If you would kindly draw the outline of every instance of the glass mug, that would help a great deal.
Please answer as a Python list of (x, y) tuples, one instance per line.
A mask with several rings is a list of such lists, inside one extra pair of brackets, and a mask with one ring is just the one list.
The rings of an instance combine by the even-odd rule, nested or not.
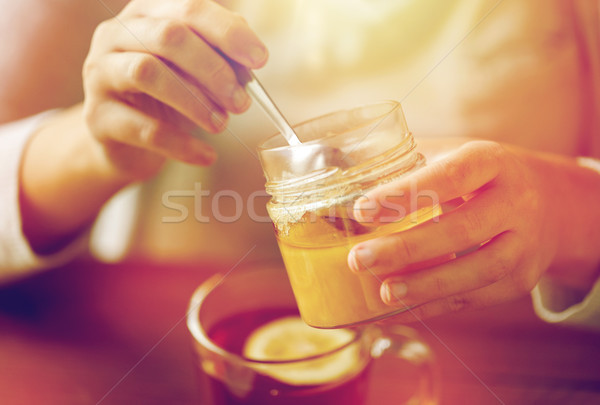
[(217, 274), (198, 287), (192, 296), (187, 315), (187, 325), (192, 337), (193, 349), (199, 374), (202, 403), (217, 405), (278, 405), (310, 404), (315, 405), (341, 403), (349, 405), (370, 404), (432, 404), (436, 404), (436, 366), (430, 349), (409, 327), (401, 326), (383, 328), (375, 325), (349, 329), (322, 330), (309, 327), (300, 319), (294, 297), (285, 271), (280, 264), (265, 264), (256, 267), (236, 270), (225, 276)]
[(368, 271), (357, 274), (351, 272), (347, 264), (347, 257), (351, 247), (362, 241), (407, 229), (440, 214), (439, 205), (433, 201), (430, 207), (421, 208), (400, 220), (373, 227), (365, 226), (352, 219), (353, 202), (374, 187), (399, 178), (425, 165), (425, 158), (416, 151), (413, 136), (408, 130), (400, 103), (390, 101), (327, 114), (293, 127), (303, 144), (290, 147), (280, 134), (270, 137), (259, 148), (259, 155), (266, 180), (266, 191), (272, 196), (266, 207), (274, 225), (276, 236), (301, 315), (307, 324), (320, 328), (339, 328), (382, 319), (407, 310), (407, 308), (393, 308), (383, 303), (380, 297), (381, 279)]

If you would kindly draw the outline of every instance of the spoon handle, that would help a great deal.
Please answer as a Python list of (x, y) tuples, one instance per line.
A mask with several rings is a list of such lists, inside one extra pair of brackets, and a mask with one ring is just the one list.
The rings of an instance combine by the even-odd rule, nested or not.
[(235, 62), (231, 62), (240, 84), (244, 86), (252, 98), (259, 104), (262, 109), (285, 138), (289, 145), (300, 145), (301, 143), (298, 137), (286, 119), (272, 100), (262, 85), (251, 71)]

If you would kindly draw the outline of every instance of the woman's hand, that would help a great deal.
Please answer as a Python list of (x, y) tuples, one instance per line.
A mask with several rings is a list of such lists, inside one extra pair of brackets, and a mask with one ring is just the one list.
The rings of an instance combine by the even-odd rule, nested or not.
[[(371, 225), (397, 220), (416, 209), (458, 200), (460, 204), (436, 218), (399, 233), (360, 243), (352, 248), (348, 258), (350, 268), (356, 272), (369, 271), (382, 280), (381, 297), (389, 306), (416, 307), (398, 317), (397, 321), (411, 321), (468, 308), (482, 307), (519, 297), (531, 291), (544, 272), (578, 288), (588, 288), (596, 277), (600, 254), (596, 245), (599, 238), (600, 216), (596, 213), (588, 214), (600, 199), (600, 176), (594, 171), (578, 166), (572, 159), (532, 152), (487, 141), (474, 141), (466, 144), (445, 158), (422, 169), (410, 176), (377, 188), (356, 202), (354, 215), (358, 220)], [(418, 264), (442, 257), (451, 258), (438, 265), (426, 267)]]
[(242, 18), (210, 0), (133, 0), (118, 16), (100, 24), (96, 31), (83, 69), (85, 90), (84, 113), (89, 130), (101, 144), (110, 161), (119, 171), (135, 179), (143, 179), (155, 174), (166, 157), (198, 165), (209, 165), (216, 157), (213, 149), (201, 140), (190, 134), (197, 126), (214, 133), (224, 130), (227, 122), (228, 112), (241, 113), (249, 107), (250, 99), (238, 82), (231, 67), (222, 54), (249, 68), (259, 68), (265, 64), (267, 57), (266, 48)]
[[(34, 250), (40, 253), (54, 252), (91, 224), (104, 202), (129, 182), (150, 178), (158, 172), (167, 157), (198, 165), (208, 165), (215, 159), (215, 153), (209, 145), (191, 134), (198, 126), (211, 133), (221, 131), (226, 127), (228, 112), (239, 113), (248, 108), (250, 99), (238, 82), (232, 68), (222, 55), (249, 68), (259, 68), (266, 62), (267, 54), (265, 47), (242, 18), (209, 0), (132, 0), (116, 17), (98, 25), (83, 70), (85, 101), (71, 108), (59, 111), (46, 121), (35, 133), (24, 152), (20, 178), (20, 204), (23, 231)], [(71, 44), (56, 41), (56, 52)]]

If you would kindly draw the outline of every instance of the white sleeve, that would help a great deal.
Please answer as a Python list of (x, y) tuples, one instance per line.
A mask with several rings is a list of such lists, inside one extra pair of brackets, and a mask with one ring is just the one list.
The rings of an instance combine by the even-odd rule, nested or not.
[[(537, 315), (545, 321), (552, 323), (561, 323), (591, 327), (596, 328), (600, 328), (600, 279), (596, 281), (589, 292), (583, 296), (579, 293), (569, 288), (553, 282), (548, 278), (542, 278), (532, 292), (532, 300), (534, 309)], [(595, 170), (600, 173), (600, 161), (589, 158), (577, 158), (578, 165)]]
[(87, 243), (85, 236), (75, 240), (55, 254), (40, 256), (33, 251), (22, 231), (19, 198), (19, 172), (24, 149), (30, 138), (44, 120), (56, 111), (52, 110), (14, 122), (0, 125), (0, 283), (24, 276), (35, 271), (59, 265), (67, 261), (84, 249)]
[(560, 323), (590, 327), (595, 328), (600, 328), (600, 280), (597, 281), (589, 292), (584, 297), (580, 296), (574, 291), (554, 283), (547, 279), (542, 279), (532, 292), (532, 296), (533, 306), (536, 313), (542, 320), (552, 323)]

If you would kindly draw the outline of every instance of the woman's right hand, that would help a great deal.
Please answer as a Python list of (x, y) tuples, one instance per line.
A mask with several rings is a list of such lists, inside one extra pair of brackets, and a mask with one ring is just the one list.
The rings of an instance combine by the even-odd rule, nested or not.
[(209, 132), (216, 133), (225, 129), (229, 112), (240, 113), (249, 108), (250, 98), (237, 80), (233, 70), (223, 55), (249, 68), (259, 68), (265, 64), (268, 56), (266, 48), (242, 17), (209, 0), (133, 0), (115, 17), (100, 24), (96, 30), (83, 70), (85, 94), (84, 115), (89, 130), (102, 147), (110, 163), (120, 174), (135, 180), (151, 177), (159, 170), (166, 157), (197, 165), (209, 165), (216, 157), (214, 149), (190, 133), (199, 126)]

